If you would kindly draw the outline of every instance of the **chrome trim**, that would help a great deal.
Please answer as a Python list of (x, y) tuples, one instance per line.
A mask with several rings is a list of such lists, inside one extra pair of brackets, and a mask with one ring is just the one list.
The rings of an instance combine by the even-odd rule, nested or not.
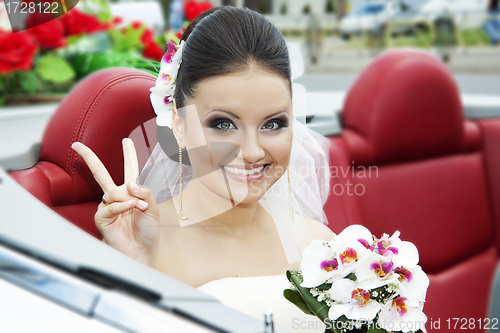
[(19, 286), (51, 299), (80, 313), (88, 316), (92, 315), (95, 306), (102, 289), (82, 281), (72, 276), (46, 264), (41, 263), (34, 259), (14, 251), (4, 246), (0, 245), (0, 277)]
[(142, 300), (133, 295), (111, 289), (109, 290), (85, 281), (61, 269), (39, 261), (24, 254), (8, 248), (0, 243), (0, 278), (71, 309), (80, 314), (94, 318), (122, 330), (129, 332), (157, 332), (161, 331), (176, 332), (200, 332), (219, 332), (189, 318), (185, 318), (173, 312)]
[(194, 321), (182, 317), (172, 312), (153, 306), (151, 306), (147, 303), (133, 298), (115, 291), (106, 291), (101, 297), (96, 307), (94, 314), (95, 318), (125, 330), (135, 332), (178, 332), (195, 333), (218, 332), (220, 331), (212, 329)]
[(274, 328), (273, 311), (274, 310), (268, 309), (264, 314), (264, 320), (265, 328), (264, 332), (267, 333), (273, 333), (275, 332)]

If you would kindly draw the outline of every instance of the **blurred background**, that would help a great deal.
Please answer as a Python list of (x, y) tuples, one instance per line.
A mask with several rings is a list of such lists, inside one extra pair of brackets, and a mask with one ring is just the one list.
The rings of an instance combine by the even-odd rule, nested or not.
[[(58, 0), (37, 0), (35, 9), (44, 6), (52, 13), (41, 13), (35, 10), (14, 25), (12, 20), (13, 2), (0, 0), (0, 163), (10, 168), (9, 160), (28, 151), (34, 157), (46, 123), (58, 104), (75, 84), (84, 77), (100, 69), (119, 66), (138, 68), (157, 75), (161, 58), (168, 49), (168, 43), (176, 44), (187, 24), (203, 11), (214, 6), (228, 5), (251, 8), (262, 13), (281, 30), (288, 41), (298, 42), (301, 46), (305, 64), (305, 73), (299, 80), (313, 96), (309, 109), (311, 113), (331, 115), (341, 111), (345, 94), (365, 66), (380, 53), (388, 49), (407, 47), (418, 48), (440, 58), (450, 69), (457, 81), (466, 107), (465, 112), (476, 107), (500, 109), (500, 12), (498, 0), (210, 0), (206, 1), (186, 0), (113, 0), (82, 0), (78, 3)], [(13, 169), (28, 167), (37, 161), (30, 158), (29, 162), (14, 162)], [(64, 3), (69, 9), (65, 15), (52, 9), (63, 8)]]
[[(487, 200), (491, 199), (491, 215), (496, 202), (498, 151), (500, 104), (500, 15), (499, 0), (159, 0), (150, 1), (118, 0), (43, 0), (23, 1), (34, 5), (35, 10), (18, 21), (11, 20), (14, 3), (24, 0), (0, 0), (0, 168), (9, 171), (28, 169), (18, 179), (24, 177), (32, 192), (40, 188), (52, 196), (51, 176), (62, 182), (70, 178), (66, 170), (53, 163), (54, 169), (65, 172), (46, 176), (44, 171), (30, 173), (44, 179), (44, 183), (34, 182), (27, 176), (40, 157), (40, 144), (46, 125), (61, 101), (81, 79), (98, 70), (111, 67), (132, 67), (157, 75), (162, 57), (178, 43), (184, 29), (198, 14), (214, 6), (228, 5), (251, 8), (262, 13), (281, 30), (288, 42), (299, 42), (304, 58), (305, 74), (297, 80), (308, 89), (308, 126), (327, 137), (341, 134), (341, 114), (346, 94), (365, 67), (381, 53), (394, 48), (417, 48), (436, 57), (446, 65), (460, 88), (464, 117), (485, 122), (472, 127), (473, 139), (486, 141), (485, 146), (462, 156), (464, 164), (455, 163), (447, 170), (445, 164), (439, 164), (438, 173), (424, 179), (421, 172), (406, 178), (391, 191), (378, 191), (390, 197), (388, 205), (367, 204), (376, 212), (374, 220), (392, 213), (398, 198), (410, 209), (390, 217), (404, 221), (418, 211), (430, 215), (424, 221), (429, 224), (442, 218), (446, 223), (431, 225), (440, 232), (432, 233), (419, 224), (408, 223), (405, 228), (420, 228), (423, 241), (414, 243), (427, 251), (426, 261), (435, 277), (431, 299), (426, 308), (445, 319), (448, 313), (450, 317), (484, 318), (487, 310), (487, 296), (494, 293), (488, 286), (499, 258), (491, 250), (498, 237), (491, 232)], [(97, 202), (71, 203), (51, 206), (55, 211), (75, 213), (78, 219), (89, 221), (96, 232), (92, 219)], [(25, 226), (24, 221), (41, 226), (37, 219), (25, 219), (20, 215), (19, 224), (13, 223), (3, 229), (19, 231), (19, 240), (25, 233), (11, 226)], [(500, 270), (497, 274), (496, 297), (490, 308), (496, 311), (493, 317), (499, 318)], [(456, 290), (467, 290), (471, 296), (465, 306), (455, 300)], [(372, 189), (382, 188), (395, 179), (386, 173), (381, 182), (372, 182)], [(413, 203), (412, 189), (418, 187), (417, 193), (428, 206)], [(478, 181), (487, 168), (493, 176), (488, 184)], [(13, 196), (13, 212), (26, 202)], [(112, 151), (113, 143), (99, 137), (103, 147)], [(407, 170), (427, 170), (427, 164), (419, 164)], [(53, 197), (66, 202), (62, 191), (56, 190)], [(31, 235), (41, 243), (47, 239), (32, 231)], [(448, 233), (448, 228), (454, 232), (461, 228), (460, 239)], [(65, 111), (73, 110), (71, 100), (67, 100)], [(453, 251), (463, 254), (464, 262), (456, 264), (460, 258)], [(427, 207), (443, 207), (438, 213)], [(464, 174), (464, 182), (454, 181)], [(36, 11), (40, 8), (48, 9), (48, 13)], [(427, 135), (426, 128), (422, 126), (422, 136)], [(394, 170), (392, 164), (386, 164), (386, 169)], [(460, 224), (454, 219), (462, 213)], [(404, 188), (406, 184), (418, 184), (414, 187)], [(442, 177), (448, 173), (457, 178)], [(3, 197), (11, 199), (10, 191)], [(55, 129), (48, 134), (60, 134)], [(71, 187), (71, 194), (79, 192)], [(72, 243), (72, 238), (61, 238)], [(61, 8), (68, 12), (62, 16)], [(415, 236), (408, 232), (404, 237)]]
[[(305, 57), (306, 74), (300, 81), (309, 91), (326, 90), (347, 90), (363, 66), (385, 49), (404, 47), (417, 47), (440, 57), (454, 73), (463, 92), (497, 94), (500, 83), (500, 46), (500, 14), (498, 0), (214, 0), (206, 1), (184, 0), (166, 0), (144, 1), (118, 0), (109, 2), (104, 0), (81, 0), (74, 9), (56, 19), (52, 15), (35, 12), (26, 18), (24, 27), (11, 27), (7, 12), (13, 10), (1, 0), (0, 5), (0, 89), (0, 104), (5, 106), (32, 103), (58, 101), (81, 78), (98, 69), (115, 66), (126, 66), (140, 68), (154, 73), (169, 41), (176, 43), (185, 26), (201, 12), (213, 6), (227, 5), (251, 8), (262, 13), (282, 31), (288, 41), (300, 42)], [(24, 31), (14, 34), (11, 29)]]

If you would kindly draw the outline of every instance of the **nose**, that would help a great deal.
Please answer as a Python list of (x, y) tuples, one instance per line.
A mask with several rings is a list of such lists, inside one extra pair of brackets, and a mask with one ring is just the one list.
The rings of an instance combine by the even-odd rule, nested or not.
[(245, 161), (249, 163), (255, 163), (261, 161), (266, 156), (266, 152), (257, 133), (251, 132), (247, 132), (240, 143), (240, 149), (239, 153), (237, 157), (238, 158)]

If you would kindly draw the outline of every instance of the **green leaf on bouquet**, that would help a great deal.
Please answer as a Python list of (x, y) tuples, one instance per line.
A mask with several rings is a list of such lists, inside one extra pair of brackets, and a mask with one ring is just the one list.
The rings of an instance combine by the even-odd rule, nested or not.
[(32, 71), (20, 71), (17, 73), (17, 78), (20, 85), (23, 90), (28, 93), (32, 93), (36, 91), (39, 87), (40, 81), (37, 75)]
[(379, 328), (374, 328), (368, 327), (367, 333), (387, 333), (387, 331), (383, 329)]
[(310, 315), (314, 315), (313, 313), (301, 296), (299, 292), (296, 290), (288, 289), (284, 289), (284, 297), (295, 305), (303, 312), (306, 314)]
[[(324, 323), (331, 322), (328, 316), (329, 306), (324, 302), (319, 302), (310, 292), (311, 288), (307, 288), (300, 286), (303, 281), (302, 275), (298, 274), (298, 270), (288, 270), (286, 274), (288, 279), (293, 285), (297, 290), (297, 294), (301, 297), (303, 301), (300, 306), (296, 303), (285, 296), (289, 300), (298, 307), (304, 312), (308, 313), (300, 307), (303, 307), (302, 303), (305, 303), (309, 309), (311, 314), (316, 316)], [(334, 327), (330, 327), (331, 332), (339, 333), (341, 332)]]
[(63, 83), (67, 82), (71, 80), (75, 77), (75, 72), (69, 63), (63, 58), (57, 56), (51, 55), (47, 55), (42, 58), (38, 63), (36, 67), (36, 71), (40, 77), (44, 80), (48, 82), (57, 83)]
[(353, 281), (356, 281), (357, 279), (356, 275), (353, 273), (351, 273), (344, 278), (349, 279)]

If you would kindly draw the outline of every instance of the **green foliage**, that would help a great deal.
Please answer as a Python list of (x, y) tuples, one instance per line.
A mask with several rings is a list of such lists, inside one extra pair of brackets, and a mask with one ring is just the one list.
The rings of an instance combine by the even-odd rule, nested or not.
[[(324, 301), (319, 302), (316, 297), (311, 294), (311, 288), (306, 288), (301, 286), (303, 279), (300, 270), (295, 270), (288, 270), (286, 273), (288, 280), (292, 283), (293, 287), (292, 289), (286, 289), (284, 292), (284, 297), (295, 305), (306, 314), (317, 316), (326, 326), (325, 333), (340, 333), (344, 332), (357, 333), (387, 333), (387, 331), (379, 328), (375, 325), (368, 326), (366, 323), (359, 328), (353, 327), (354, 323), (344, 316), (339, 317), (337, 320), (333, 321), (328, 317), (329, 307)], [(317, 287), (314, 289), (327, 290), (331, 288), (331, 284), (325, 283)], [(355, 274), (352, 273), (345, 277), (352, 280), (356, 280)]]
[(310, 308), (309, 308), (307, 304), (301, 296), (299, 292), (297, 290), (288, 289), (284, 290), (284, 297), (295, 305), (302, 311), (306, 314), (310, 315), (314, 315)]
[[(85, 53), (87, 54), (101, 52), (111, 49), (111, 40), (109, 35), (105, 32), (100, 32), (87, 35), (83, 38), (81, 36), (77, 36), (77, 37), (68, 42), (68, 46), (62, 49), (57, 50), (57, 55), (67, 58), (79, 54)], [(68, 38), (74, 37), (73, 35)]]
[[(306, 288), (301, 286), (303, 279), (298, 271), (299, 270), (288, 270), (286, 274), (288, 279), (296, 289), (296, 293), (293, 289), (286, 289), (292, 291), (290, 292), (284, 292), (284, 296), (291, 302), (294, 304), (305, 313), (314, 315), (318, 317), (323, 323), (327, 323), (329, 321), (328, 314), (329, 309), (328, 305), (324, 302), (318, 302), (317, 298), (313, 296), (310, 292), (310, 288)], [(333, 326), (330, 331), (336, 333), (340, 333), (340, 330), (338, 330)], [(303, 300), (299, 300), (300, 297)]]
[(370, 333), (387, 333), (387, 331), (383, 329), (371, 328), (367, 328), (369, 329), (365, 332)]
[(7, 95), (7, 86), (8, 76), (6, 75), (0, 75), (0, 106), (4, 105)]
[[(413, 35), (404, 36), (406, 35), (395, 36), (391, 37), (390, 43), (392, 47), (406, 47), (429, 48), (434, 44), (435, 38), (435, 32), (432, 28), (428, 30), (420, 29), (416, 29)], [(488, 35), (480, 26), (479, 28), (460, 30), (456, 32), (460, 45), (465, 47), (484, 46), (489, 45), (490, 41)]]
[(55, 84), (65, 83), (74, 79), (75, 77), (75, 72), (71, 66), (64, 58), (53, 55), (46, 55), (40, 59), (36, 66), (35, 70), (38, 75), (44, 80), (48, 82), (57, 83)]
[(468, 29), (459, 31), (459, 35), (464, 46), (472, 46), (489, 45), (490, 43), (490, 39), (486, 32), (481, 28), (477, 28), (475, 29)]
[[(30, 71), (17, 71), (4, 75), (0, 75), (0, 105), (7, 103), (25, 103), (31, 101), (45, 101), (57, 98), (68, 92), (73, 87), (75, 80), (101, 69), (113, 67), (128, 67), (143, 70), (157, 77), (160, 67), (160, 62), (143, 58), (140, 54), (143, 48), (141, 37), (148, 26), (142, 24), (135, 29), (130, 25), (122, 29), (113, 28), (95, 33), (66, 37), (67, 45), (60, 48), (40, 51), (33, 58), (33, 64)], [(109, 0), (86, 0), (82, 5), (81, 10), (96, 17), (101, 22), (113, 22)], [(155, 41), (159, 45), (164, 44), (163, 36), (158, 36)]]
[(80, 78), (101, 69), (113, 67), (127, 67), (140, 69), (157, 76), (160, 68), (160, 63), (156, 61), (145, 59), (139, 55), (131, 52), (123, 52), (107, 51), (109, 52), (104, 52), (92, 54), (83, 54), (73, 57), (71, 62), (76, 69), (78, 78)]
[(109, 35), (111, 38), (113, 46), (112, 45), (112, 50), (117, 52), (130, 51), (135, 51), (141, 49), (142, 45), (140, 39), (142, 34), (147, 27), (143, 25), (135, 29), (130, 25), (128, 25), (123, 33), (117, 29), (112, 29), (108, 31)]
[(98, 20), (102, 22), (111, 22), (113, 18), (111, 8), (108, 2), (104, 0), (99, 0), (99, 1), (102, 5), (103, 10), (98, 14)]
[(23, 90), (27, 92), (28, 93), (34, 93), (39, 88), (40, 82), (40, 81), (37, 75), (32, 71), (21, 71), (16, 73), (17, 75), (18, 81)]
[[(48, 80), (42, 79), (35, 69), (28, 71), (17, 71), (5, 76), (0, 76), (0, 106), (6, 102), (15, 104), (19, 102), (24, 103), (30, 100), (30, 96), (46, 96), (43, 98), (58, 98), (54, 96), (61, 96), (69, 90), (75, 82), (72, 79), (67, 81), (60, 81), (54, 82), (51, 75)], [(40, 60), (38, 64), (42, 63), (42, 68), (48, 64)], [(49, 95), (54, 97), (46, 97)]]
[(91, 14), (97, 17), (100, 22), (111, 22), (113, 18), (111, 7), (108, 1), (104, 0), (87, 0), (82, 3), (82, 10), (87, 13)]

